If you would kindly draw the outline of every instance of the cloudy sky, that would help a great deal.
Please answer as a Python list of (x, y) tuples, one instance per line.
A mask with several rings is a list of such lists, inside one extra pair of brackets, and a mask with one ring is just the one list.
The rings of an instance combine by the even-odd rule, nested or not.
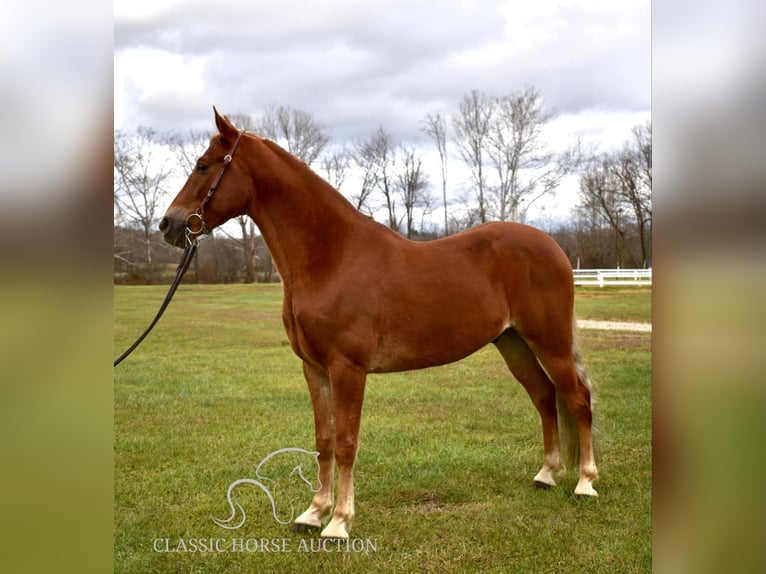
[(142, 124), (162, 129), (212, 128), (212, 105), (225, 112), (242, 112), (257, 115), (270, 104), (285, 105), (307, 111), (325, 125), (336, 143), (363, 138), (381, 125), (401, 141), (420, 139), (419, 123), (427, 113), (452, 113), (465, 93), (475, 88), (492, 95), (507, 94), (532, 84), (559, 114), (550, 132), (561, 143), (578, 134), (602, 149), (618, 146), (630, 136), (630, 128), (650, 118), (650, 0), (457, 0), (453, 1), (371, 0), (282, 0), (275, 2), (244, 0), (115, 0), (114, 127), (130, 129)]

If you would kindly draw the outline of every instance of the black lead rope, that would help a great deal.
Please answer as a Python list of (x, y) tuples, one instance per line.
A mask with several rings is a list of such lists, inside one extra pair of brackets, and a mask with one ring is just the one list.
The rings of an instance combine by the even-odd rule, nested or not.
[(185, 249), (177, 269), (175, 277), (165, 298), (157, 314), (149, 326), (131, 346), (117, 359), (113, 362), (115, 367), (133, 351), (143, 340), (149, 333), (164, 313), (189, 266), (195, 254), (197, 247), (197, 242), (192, 240)]

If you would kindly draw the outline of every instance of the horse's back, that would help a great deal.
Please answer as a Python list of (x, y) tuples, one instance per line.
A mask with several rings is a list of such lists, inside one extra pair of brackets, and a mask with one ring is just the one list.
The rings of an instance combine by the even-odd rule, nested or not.
[(552, 237), (539, 229), (525, 224), (510, 222), (489, 222), (448, 237), (420, 244), (423, 251), (432, 253), (437, 265), (443, 265), (447, 261), (462, 260), (466, 266), (465, 270), (458, 268), (457, 273), (479, 272), (475, 267), (483, 267), (482, 271), (494, 276), (501, 275), (504, 282), (517, 283), (513, 279), (547, 283), (564, 279), (570, 280), (572, 275), (572, 267), (565, 253)]

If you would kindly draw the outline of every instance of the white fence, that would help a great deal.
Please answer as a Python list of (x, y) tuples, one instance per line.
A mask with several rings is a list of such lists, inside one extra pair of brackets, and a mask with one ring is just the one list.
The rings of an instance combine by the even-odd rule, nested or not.
[(648, 269), (576, 269), (573, 271), (574, 275), (574, 283), (578, 286), (597, 286), (602, 287), (606, 285), (633, 286), (652, 286), (652, 268)]

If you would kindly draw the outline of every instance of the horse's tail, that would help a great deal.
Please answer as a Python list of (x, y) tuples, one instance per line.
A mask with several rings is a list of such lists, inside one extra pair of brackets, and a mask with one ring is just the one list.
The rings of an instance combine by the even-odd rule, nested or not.
[[(566, 466), (573, 468), (579, 464), (580, 453), (579, 432), (576, 422), (569, 409), (567, 402), (562, 393), (557, 391), (556, 396), (560, 442), (563, 461)], [(584, 369), (582, 358), (577, 340), (576, 319), (573, 318), (573, 331), (572, 358), (576, 369), (579, 385), (583, 385), (587, 390), (591, 408), (593, 407), (593, 386)]]

